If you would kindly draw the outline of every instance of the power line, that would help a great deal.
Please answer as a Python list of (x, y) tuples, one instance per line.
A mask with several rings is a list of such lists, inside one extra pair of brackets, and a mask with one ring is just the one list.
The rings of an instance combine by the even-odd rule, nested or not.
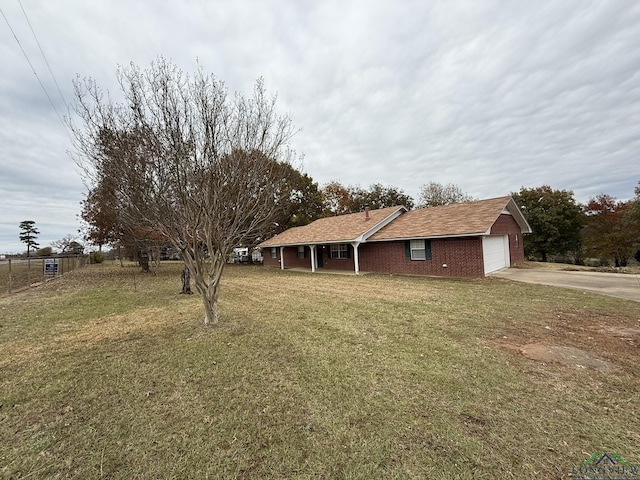
[(32, 26), (25, 10), (20, 0), (17, 0), (20, 6), (31, 31), (37, 44), (43, 58), (55, 85), (64, 105), (67, 105), (66, 99), (64, 97), (58, 83), (52, 70), (45, 54), (38, 39)]
[(42, 82), (29, 58), (17, 36), (6, 16), (0, 7), (0, 12), (12, 33), (31, 69), (41, 87), (55, 112), (58, 119), (65, 130), (65, 132), (69, 135), (67, 128), (55, 105)]

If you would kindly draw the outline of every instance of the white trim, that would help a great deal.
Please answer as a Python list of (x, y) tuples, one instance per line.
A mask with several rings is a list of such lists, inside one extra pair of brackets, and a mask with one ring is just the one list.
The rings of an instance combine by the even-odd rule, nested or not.
[(354, 252), (354, 268), (355, 274), (359, 274), (359, 255), (358, 248), (360, 243), (358, 242), (352, 242), (351, 244), (353, 248)]
[(376, 233), (397, 218), (403, 213), (407, 211), (405, 207), (399, 207), (396, 211), (386, 217), (368, 230), (363, 233), (353, 240), (361, 243), (366, 242), (369, 237)]

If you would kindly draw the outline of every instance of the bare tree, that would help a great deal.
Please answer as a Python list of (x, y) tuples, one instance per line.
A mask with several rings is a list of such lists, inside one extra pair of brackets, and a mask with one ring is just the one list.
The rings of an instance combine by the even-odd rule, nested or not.
[(115, 104), (91, 79), (77, 80), (75, 84), (75, 111), (82, 120), (82, 127), (71, 126), (75, 135), (79, 162), (91, 184), (98, 184), (102, 175), (112, 176), (120, 216), (142, 229), (152, 230), (166, 237), (182, 254), (205, 308), (205, 323), (217, 323), (220, 282), (226, 259), (236, 246), (244, 243), (271, 222), (281, 202), (279, 196), (286, 193), (277, 174), (278, 162), (290, 163), (293, 153), (287, 145), (293, 134), (290, 117), (278, 115), (275, 108), (276, 98), (267, 98), (262, 79), (257, 80), (252, 96), (246, 97), (237, 93), (230, 101), (224, 83), (199, 69), (192, 78), (173, 65), (160, 57), (147, 71), (133, 65), (117, 70), (124, 102)]
[(436, 182), (431, 182), (420, 187), (419, 200), (417, 208), (426, 208), (436, 206), (440, 206), (457, 203), (463, 203), (473, 201), (473, 197), (463, 192), (457, 185), (451, 184), (444, 185)]
[(77, 237), (73, 235), (69, 234), (62, 238), (62, 239), (51, 242), (51, 246), (55, 248), (62, 254), (70, 254), (79, 255), (83, 254), (84, 250), (84, 246), (77, 241)]

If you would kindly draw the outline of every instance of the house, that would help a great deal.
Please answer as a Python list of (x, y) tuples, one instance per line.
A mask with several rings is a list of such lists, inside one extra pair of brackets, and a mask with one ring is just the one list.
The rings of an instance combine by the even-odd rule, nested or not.
[(344, 270), (362, 272), (458, 277), (482, 277), (496, 270), (515, 265), (524, 260), (523, 234), (531, 233), (531, 229), (519, 208), (510, 196), (409, 211), (403, 206), (393, 207), (319, 219), (308, 225), (289, 229), (258, 245), (263, 249), (264, 265), (284, 268), (309, 268), (314, 272), (318, 269)]

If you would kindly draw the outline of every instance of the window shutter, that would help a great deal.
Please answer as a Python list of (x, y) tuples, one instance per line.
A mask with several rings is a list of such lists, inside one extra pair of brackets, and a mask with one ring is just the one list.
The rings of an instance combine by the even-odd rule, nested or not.
[(424, 240), (425, 244), (425, 258), (426, 260), (430, 260), (432, 259), (431, 242), (430, 240)]
[(405, 255), (407, 259), (411, 259), (411, 252), (410, 241), (408, 240), (406, 241), (405, 242)]
[(346, 248), (347, 246), (346, 251), (346, 258), (349, 259), (351, 258), (351, 254), (350, 247), (347, 243)]

